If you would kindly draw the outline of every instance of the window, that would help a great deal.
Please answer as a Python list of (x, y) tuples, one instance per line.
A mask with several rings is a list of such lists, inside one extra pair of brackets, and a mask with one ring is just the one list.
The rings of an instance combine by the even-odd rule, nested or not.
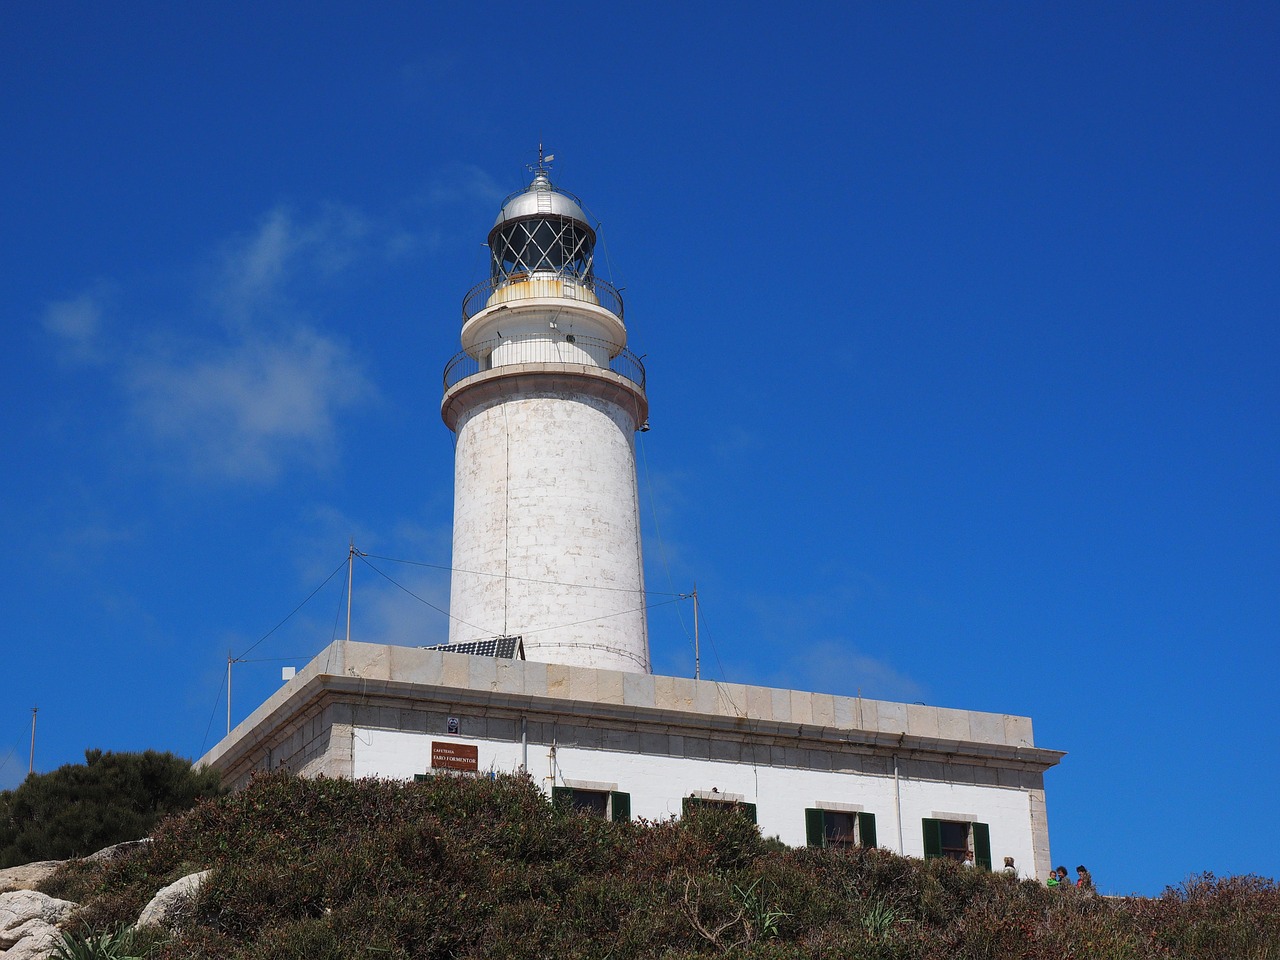
[(925, 818), (923, 822), (924, 845), (925, 859), (943, 857), (964, 862), (967, 853), (971, 851), (977, 864), (989, 870), (992, 869), (989, 826), (985, 823)]
[(737, 811), (748, 817), (752, 823), (757, 823), (757, 813), (755, 804), (736, 799), (720, 799), (695, 796), (688, 796), (682, 799), (682, 815), (687, 816), (695, 810), (714, 809)]
[(630, 820), (630, 794), (616, 791), (598, 790), (557, 786), (552, 789), (552, 802), (557, 809), (619, 822), (626, 822)]
[(874, 813), (811, 808), (805, 810), (807, 846), (846, 848), (858, 846), (873, 848), (877, 845)]

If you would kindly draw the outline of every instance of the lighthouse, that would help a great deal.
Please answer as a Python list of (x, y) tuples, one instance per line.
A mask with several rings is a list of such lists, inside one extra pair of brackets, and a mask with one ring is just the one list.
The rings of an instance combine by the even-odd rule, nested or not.
[(635, 435), (648, 421), (644, 366), (628, 348), (623, 305), (618, 289), (594, 274), (595, 233), (577, 197), (554, 186), (541, 151), (529, 187), (506, 198), (489, 234), (490, 276), (467, 293), (462, 304), (461, 351), (445, 366), (442, 418), (456, 436), (449, 644), (518, 635), (528, 660), (641, 673), (650, 672), (635, 459)]

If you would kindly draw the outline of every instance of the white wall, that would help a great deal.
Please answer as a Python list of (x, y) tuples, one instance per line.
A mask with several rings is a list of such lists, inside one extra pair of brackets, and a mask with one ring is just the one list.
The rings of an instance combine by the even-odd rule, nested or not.
[(611, 403), (591, 397), (522, 392), (513, 388), (510, 399), (463, 413), (457, 428), (450, 642), (507, 634), (522, 634), (528, 660), (637, 672), (649, 671), (632, 417)]
[[(806, 842), (804, 810), (825, 803), (852, 804), (876, 815), (878, 846), (899, 852), (893, 776), (877, 776), (566, 747), (557, 747), (553, 764), (547, 745), (528, 745), (528, 772), (549, 794), (552, 783), (563, 786), (565, 780), (612, 784), (631, 795), (631, 817), (658, 820), (681, 815), (681, 798), (699, 790), (741, 795), (746, 802), (755, 803), (761, 832), (798, 847)], [(1035, 876), (1030, 794), (1019, 788), (901, 779), (900, 784), (902, 826), (901, 853), (923, 857), (922, 820), (944, 814), (989, 824), (993, 863), (998, 867), (1006, 856), (1013, 856), (1023, 876)], [(478, 746), (480, 771), (515, 772), (521, 768), (521, 744), (454, 735), (444, 736), (357, 727), (353, 745), (354, 775), (406, 780), (429, 770), (432, 739)]]

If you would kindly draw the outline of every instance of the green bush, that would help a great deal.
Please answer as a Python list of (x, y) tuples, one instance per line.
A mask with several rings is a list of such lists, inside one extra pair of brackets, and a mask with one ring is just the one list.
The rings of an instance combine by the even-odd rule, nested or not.
[(752, 823), (734, 812), (701, 808), (682, 821), (615, 823), (554, 809), (528, 777), (486, 779), (443, 776), (415, 784), (299, 778), (273, 773), (258, 778), (238, 794), (207, 801), (159, 826), (151, 843), (110, 864), (68, 864), (45, 887), (75, 892), (84, 905), (78, 917), (96, 931), (131, 922), (158, 887), (194, 870), (213, 869), (184, 923), (164, 941), (146, 945), (149, 960), (378, 957), (391, 959), (442, 958), (701, 960), (705, 958), (909, 960), (1126, 958), (1275, 957), (1280, 935), (1280, 895), (1273, 880), (1200, 877), (1155, 899), (1113, 899), (1040, 885), (940, 860), (921, 862), (879, 850), (787, 849), (762, 839)]
[(15, 790), (0, 792), (0, 868), (35, 861), (86, 856), (113, 844), (146, 837), (161, 819), (192, 807), (198, 800), (220, 794), (219, 775), (213, 770), (194, 771), (190, 762), (166, 752), (117, 753), (88, 750), (83, 764), (67, 764), (48, 774), (32, 774)]

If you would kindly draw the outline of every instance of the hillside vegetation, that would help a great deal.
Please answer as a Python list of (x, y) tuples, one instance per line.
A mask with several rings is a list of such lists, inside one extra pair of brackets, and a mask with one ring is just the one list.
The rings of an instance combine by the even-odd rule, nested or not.
[(0, 868), (41, 860), (58, 860), (87, 855), (115, 843), (145, 837), (164, 817), (192, 808), (200, 799), (222, 794), (219, 773), (211, 769), (196, 771), (189, 760), (157, 751), (113, 753), (87, 749), (84, 764), (68, 764), (46, 774), (31, 774), (16, 789), (0, 792)]
[(144, 938), (134, 949), (155, 958), (500, 958), (504, 960), (751, 957), (771, 960), (825, 958), (984, 958), (1052, 960), (1123, 958), (1280, 958), (1280, 888), (1270, 879), (1200, 877), (1156, 899), (1113, 899), (1055, 889), (939, 860), (921, 862), (877, 850), (795, 850), (761, 838), (755, 826), (735, 814), (703, 810), (680, 822), (618, 824), (554, 809), (528, 778), (476, 779), (444, 776), (414, 784), (298, 778), (273, 773), (232, 796), (209, 800), (161, 825), (152, 844), (115, 863), (71, 862), (43, 886), (45, 892), (84, 903), (79, 920), (93, 931), (131, 922), (159, 886), (199, 869), (215, 869), (177, 930)]

